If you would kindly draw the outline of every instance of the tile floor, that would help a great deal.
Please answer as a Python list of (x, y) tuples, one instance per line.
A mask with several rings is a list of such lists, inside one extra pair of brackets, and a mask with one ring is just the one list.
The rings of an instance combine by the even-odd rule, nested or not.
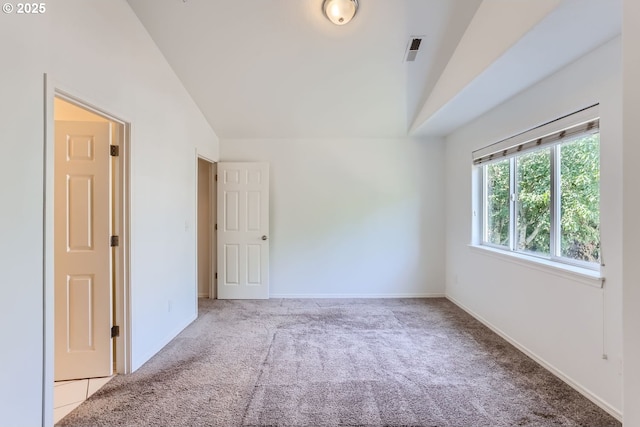
[(80, 405), (81, 403), (107, 383), (113, 376), (108, 377), (54, 382), (54, 423), (56, 423)]

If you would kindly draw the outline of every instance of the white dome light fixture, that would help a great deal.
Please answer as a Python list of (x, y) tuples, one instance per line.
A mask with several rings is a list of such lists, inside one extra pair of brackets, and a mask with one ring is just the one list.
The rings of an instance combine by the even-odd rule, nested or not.
[(358, 9), (358, 0), (324, 0), (323, 9), (325, 16), (333, 23), (337, 25), (344, 25), (351, 21)]

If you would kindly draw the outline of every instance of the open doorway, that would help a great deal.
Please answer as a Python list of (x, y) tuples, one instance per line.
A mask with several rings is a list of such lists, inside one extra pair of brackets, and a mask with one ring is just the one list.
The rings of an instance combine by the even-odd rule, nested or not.
[[(46, 166), (52, 185), (46, 188), (47, 216), (52, 232), (47, 235), (46, 253), (52, 264), (52, 274), (47, 276), (46, 289), (54, 297), (48, 300), (46, 321), (51, 340), (46, 339), (45, 365), (52, 369), (44, 378), (53, 382), (53, 419), (54, 423), (72, 410), (116, 373), (127, 373), (129, 368), (127, 274), (128, 232), (127, 200), (128, 190), (126, 157), (128, 130), (127, 124), (64, 94), (55, 92), (52, 101), (53, 109), (47, 120), (52, 120), (51, 144), (48, 144)], [(45, 398), (45, 411), (49, 405)]]
[(216, 171), (216, 164), (199, 157), (197, 171), (198, 169), (197, 191), (198, 189), (197, 206), (197, 266), (198, 298), (209, 298), (213, 299), (217, 298), (216, 285), (216, 262), (217, 258), (216, 249), (216, 183), (215, 179)]

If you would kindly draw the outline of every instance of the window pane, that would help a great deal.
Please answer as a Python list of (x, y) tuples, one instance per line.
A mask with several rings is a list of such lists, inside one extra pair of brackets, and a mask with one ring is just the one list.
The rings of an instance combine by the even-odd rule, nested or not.
[(600, 192), (599, 188), (600, 168), (599, 153), (599, 134), (583, 137), (564, 144), (560, 145), (561, 193), (561, 255), (572, 259), (593, 262), (598, 262), (600, 255), (599, 215)]
[(516, 216), (517, 220), (516, 239), (516, 249), (522, 251), (533, 252), (546, 255), (550, 255), (550, 209), (551, 205), (550, 166), (550, 149), (548, 148), (522, 155), (516, 158), (516, 179), (517, 193)]
[(509, 194), (510, 172), (510, 164), (508, 159), (502, 161), (490, 164), (486, 166), (486, 206), (487, 226), (485, 232), (485, 241), (494, 244), (504, 246), (509, 246)]

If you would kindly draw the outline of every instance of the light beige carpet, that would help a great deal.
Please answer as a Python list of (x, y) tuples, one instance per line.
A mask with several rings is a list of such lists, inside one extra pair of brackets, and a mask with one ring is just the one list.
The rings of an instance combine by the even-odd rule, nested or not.
[(241, 301), (201, 300), (199, 318), (150, 361), (133, 374), (116, 378), (60, 422), (60, 426), (482, 426), (621, 426), (617, 421), (461, 310), (444, 299), (351, 300), (289, 300)]

